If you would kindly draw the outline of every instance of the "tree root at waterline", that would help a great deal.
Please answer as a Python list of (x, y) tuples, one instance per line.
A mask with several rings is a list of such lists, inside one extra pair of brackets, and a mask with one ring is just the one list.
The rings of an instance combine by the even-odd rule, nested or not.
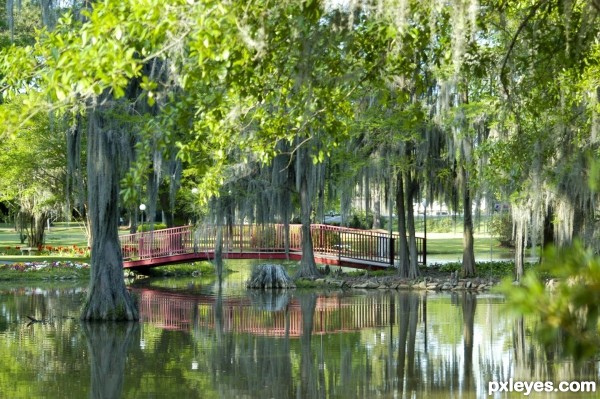
[(281, 289), (294, 288), (296, 287), (293, 281), (286, 271), (281, 265), (271, 264), (260, 264), (253, 269), (251, 276), (246, 285), (247, 288), (262, 289)]
[(104, 292), (92, 289), (88, 294), (81, 313), (81, 320), (88, 321), (139, 321), (139, 312), (136, 298), (125, 289), (114, 292)]

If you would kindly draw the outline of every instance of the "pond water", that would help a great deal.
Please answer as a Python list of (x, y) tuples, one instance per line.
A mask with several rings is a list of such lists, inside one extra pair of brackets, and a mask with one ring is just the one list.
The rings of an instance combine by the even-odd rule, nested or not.
[[(598, 363), (577, 365), (561, 358), (556, 348), (541, 348), (530, 335), (537, 322), (507, 315), (502, 297), (494, 294), (446, 293), (410, 293), (379, 291), (290, 291), (282, 294), (247, 292), (243, 285), (248, 267), (239, 263), (241, 272), (229, 275), (221, 287), (211, 279), (191, 278), (142, 280), (131, 286), (140, 299), (142, 323), (100, 324), (83, 324), (77, 319), (86, 288), (75, 283), (63, 283), (59, 285), (0, 286), (0, 398), (418, 398), (422, 397), (445, 398), (524, 397), (523, 393), (488, 395), (491, 381), (547, 381), (556, 384), (562, 381), (598, 381)], [(586, 398), (597, 394), (553, 392), (549, 395), (532, 393), (529, 397)], [(31, 323), (27, 316), (43, 321)]]

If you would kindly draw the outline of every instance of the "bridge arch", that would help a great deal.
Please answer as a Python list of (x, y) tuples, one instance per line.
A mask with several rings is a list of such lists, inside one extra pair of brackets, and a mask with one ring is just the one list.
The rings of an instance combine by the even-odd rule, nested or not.
[[(121, 236), (121, 246), (125, 268), (138, 269), (172, 264), (214, 259), (217, 233), (217, 226), (183, 226), (172, 228), (138, 233)], [(383, 269), (394, 267), (398, 262), (398, 234), (391, 234), (379, 231), (355, 229), (314, 223), (311, 227), (315, 260), (321, 264), (368, 269)], [(285, 230), (283, 224), (245, 224), (229, 226), (224, 230), (222, 258), (227, 259), (301, 259), (301, 229), (299, 224), (289, 225), (288, 248), (286, 248)], [(426, 265), (426, 239), (417, 236), (418, 264)]]

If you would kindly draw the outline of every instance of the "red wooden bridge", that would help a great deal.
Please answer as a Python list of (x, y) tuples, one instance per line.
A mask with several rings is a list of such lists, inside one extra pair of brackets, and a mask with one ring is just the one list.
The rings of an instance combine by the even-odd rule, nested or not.
[[(222, 259), (285, 259), (300, 260), (302, 256), (301, 251), (301, 225), (296, 224), (286, 226), (282, 224), (246, 225), (224, 226), (185, 226), (120, 236), (125, 268), (139, 269), (164, 265), (214, 259), (217, 239), (221, 228), (222, 242)], [(374, 270), (392, 267), (398, 263), (399, 245), (398, 235), (379, 231), (354, 229), (314, 223), (311, 228), (315, 260), (318, 264), (323, 264)], [(424, 265), (426, 261), (426, 240), (417, 236), (418, 262)]]

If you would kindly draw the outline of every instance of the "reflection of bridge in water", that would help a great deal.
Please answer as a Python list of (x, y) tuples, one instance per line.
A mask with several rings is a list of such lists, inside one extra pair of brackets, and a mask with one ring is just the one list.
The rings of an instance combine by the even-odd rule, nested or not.
[[(224, 332), (247, 333), (264, 336), (282, 336), (298, 337), (302, 335), (303, 329), (302, 307), (298, 299), (291, 297), (291, 293), (275, 293), (265, 292), (266, 296), (229, 298), (225, 297), (220, 301), (214, 296), (175, 293), (145, 289), (134, 289), (140, 297), (140, 313), (142, 321), (164, 329), (191, 331), (194, 327), (218, 328)], [(364, 328), (394, 324), (394, 301), (392, 296), (376, 293), (368, 296), (321, 295), (317, 297), (313, 321), (313, 334), (323, 334), (358, 331)], [(277, 303), (277, 310), (272, 310), (269, 304)], [(290, 294), (289, 300), (282, 295)]]
[[(124, 267), (139, 269), (177, 263), (193, 262), (199, 260), (211, 260), (215, 258), (215, 250), (219, 229), (215, 226), (202, 227), (185, 226), (121, 236), (121, 245), (124, 261)], [(399, 246), (398, 235), (378, 231), (364, 230), (318, 224), (310, 226), (316, 263), (367, 269), (383, 269), (393, 266), (398, 262)], [(222, 226), (222, 259), (301, 259), (301, 225), (268, 224), (270, 225), (242, 225)], [(418, 263), (426, 265), (426, 240), (417, 236)]]

